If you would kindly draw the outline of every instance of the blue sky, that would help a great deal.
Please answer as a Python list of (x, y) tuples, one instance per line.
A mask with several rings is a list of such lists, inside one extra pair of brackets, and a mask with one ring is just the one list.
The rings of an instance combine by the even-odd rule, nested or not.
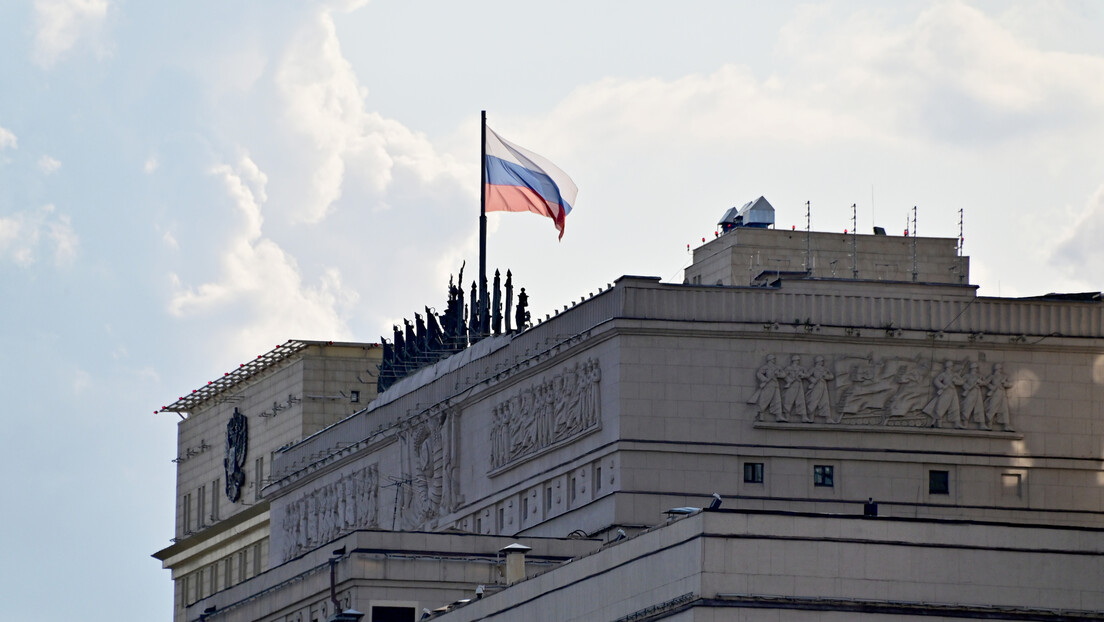
[(960, 208), (965, 211), (965, 248), (982, 295), (1020, 296), (1104, 288), (1104, 37), (1104, 6), (1094, 2), (664, 2), (559, 1), (551, 12), (504, 1), (306, 1), (161, 3), (132, 0), (39, 0), (0, 3), (0, 345), (8, 405), (0, 419), (5, 516), (0, 524), (0, 591), (10, 618), (119, 620), (119, 611), (143, 611), (143, 619), (170, 619), (170, 578), (150, 556), (172, 537), (175, 415), (153, 412), (191, 389), (290, 338), (377, 341), (393, 322), (428, 305), (443, 307), (449, 274), (476, 264), (479, 110), (502, 136), (548, 157), (571, 175), (581, 191), (560, 243), (551, 222), (532, 215), (492, 214), (489, 263), (513, 272), (539, 316), (629, 273), (681, 281), (687, 246), (710, 236), (724, 209), (764, 195), (776, 206), (779, 227), (803, 226), (806, 200), (817, 230), (843, 231), (856, 203), (862, 232), (876, 224), (898, 233), (916, 204), (921, 235), (956, 237)]

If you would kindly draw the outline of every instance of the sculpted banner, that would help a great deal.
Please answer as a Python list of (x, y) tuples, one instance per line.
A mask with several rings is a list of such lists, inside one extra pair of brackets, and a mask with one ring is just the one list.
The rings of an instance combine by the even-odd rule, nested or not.
[(399, 432), (403, 475), (400, 488), (400, 505), (402, 509), (402, 528), (414, 530), (435, 528), (439, 517), (452, 511), (463, 502), (458, 485), (458, 468), (459, 424), (457, 412), (440, 407), (435, 407), (428, 412), (407, 422)]
[(837, 357), (830, 366), (825, 356), (816, 356), (811, 367), (806, 366), (801, 355), (793, 354), (783, 367), (774, 354), (768, 354), (756, 373), (757, 388), (746, 401), (756, 407), (756, 421), (899, 427), (973, 429), (1013, 432), (1008, 393), (1013, 386), (1001, 363), (993, 363), (985, 373), (978, 361), (946, 359), (938, 362), (918, 354), (915, 358)]
[(490, 473), (533, 456), (561, 442), (600, 428), (601, 419), (599, 387), (601, 372), (597, 359), (589, 359), (581, 364), (576, 362), (551, 378), (538, 383), (495, 405), (492, 410)]
[(282, 553), (285, 561), (326, 542), (345, 532), (357, 529), (378, 527), (378, 465), (374, 464), (342, 477), (336, 482), (319, 488), (286, 507), (284, 514), (278, 523), (283, 531), (284, 549)]

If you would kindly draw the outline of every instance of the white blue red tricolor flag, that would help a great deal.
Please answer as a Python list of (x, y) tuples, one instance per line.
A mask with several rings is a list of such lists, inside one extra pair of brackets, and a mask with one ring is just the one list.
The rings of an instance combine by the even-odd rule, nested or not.
[(578, 191), (573, 181), (560, 169), (543, 157), (504, 140), (489, 128), (485, 126), (485, 211), (531, 212), (552, 218), (562, 240), (566, 216), (570, 213)]

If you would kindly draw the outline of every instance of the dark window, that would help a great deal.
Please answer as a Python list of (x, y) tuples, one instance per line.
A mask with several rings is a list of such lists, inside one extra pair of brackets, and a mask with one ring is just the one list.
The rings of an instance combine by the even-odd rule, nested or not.
[(372, 606), (371, 622), (414, 622), (415, 618), (415, 609), (411, 607), (398, 607)]
[(550, 486), (545, 488), (545, 513), (551, 512), (552, 506), (552, 489)]
[(601, 490), (601, 482), (602, 468), (600, 467), (596, 467), (595, 484), (595, 491)]
[(949, 472), (940, 470), (929, 470), (929, 494), (949, 494)]
[(764, 463), (753, 463), (749, 462), (744, 464), (744, 482), (749, 483), (763, 483), (764, 479)]
[(354, 403), (358, 403), (359, 402), (360, 392), (357, 390), (353, 390), (349, 393), (351, 393), (350, 397), (350, 401)]
[(814, 470), (813, 474), (814, 482), (814, 486), (823, 487), (834, 487), (834, 467), (830, 465), (814, 465)]

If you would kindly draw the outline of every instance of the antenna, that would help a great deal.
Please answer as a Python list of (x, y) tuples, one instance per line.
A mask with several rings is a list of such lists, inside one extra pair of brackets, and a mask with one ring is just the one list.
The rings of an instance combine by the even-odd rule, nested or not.
[(806, 253), (805, 268), (806, 272), (811, 274), (812, 267), (811, 266), (811, 212), (810, 201), (806, 201)]
[(855, 236), (857, 232), (857, 205), (853, 203), (851, 207), (852, 209), (852, 229), (851, 233), (852, 237), (851, 254), (853, 278), (858, 279), (857, 257), (856, 238)]
[(960, 207), (959, 214), (959, 229), (958, 252), (958, 258), (956, 262), (956, 276), (961, 283), (965, 280), (965, 275), (962, 267), (963, 261), (962, 261), (964, 246), (964, 209)]
[(964, 238), (964, 209), (960, 207), (959, 214), (959, 238), (957, 248), (957, 253), (960, 258), (963, 252)]
[(912, 227), (912, 282), (918, 282), (917, 254), (917, 239), (916, 235), (917, 221), (917, 208), (914, 204), (913, 210)]

